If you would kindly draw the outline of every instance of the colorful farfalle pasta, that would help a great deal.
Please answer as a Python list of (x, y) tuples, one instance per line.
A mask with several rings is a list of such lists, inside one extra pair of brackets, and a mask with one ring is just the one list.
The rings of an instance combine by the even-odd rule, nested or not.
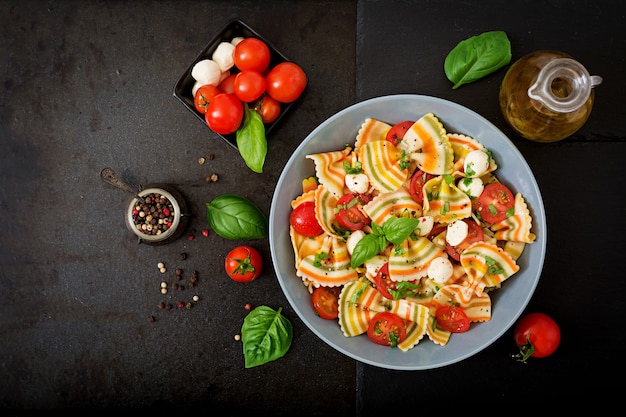
[[(311, 291), (320, 287), (340, 287), (338, 325), (345, 337), (354, 337), (368, 333), (368, 328), (378, 313), (393, 313), (404, 323), (406, 336), (390, 343), (404, 351), (411, 349), (425, 337), (434, 343), (445, 347), (452, 334), (437, 318), (438, 308), (455, 306), (472, 324), (491, 320), (492, 302), (489, 294), (520, 270), (517, 262), (525, 247), (537, 238), (532, 229), (532, 215), (522, 195), (512, 193), (496, 176), (498, 165), (479, 139), (460, 133), (448, 133), (443, 124), (433, 113), (427, 113), (414, 122), (399, 142), (385, 140), (393, 125), (368, 117), (359, 128), (353, 144), (343, 149), (306, 155), (313, 162), (317, 184), (309, 178), (303, 180), (303, 193), (291, 202), (292, 209), (305, 202), (315, 202), (315, 219), (324, 230), (318, 237), (301, 236), (290, 226), (290, 233), (295, 259), (296, 274)], [(499, 195), (497, 204), (488, 202), (484, 188), (494, 183), (509, 193)], [(497, 220), (490, 224), (484, 217)]]

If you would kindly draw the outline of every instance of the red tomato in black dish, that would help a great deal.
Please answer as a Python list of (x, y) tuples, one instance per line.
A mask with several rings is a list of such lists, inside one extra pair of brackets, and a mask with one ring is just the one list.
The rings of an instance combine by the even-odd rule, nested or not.
[(264, 93), (266, 85), (265, 79), (259, 72), (252, 70), (244, 70), (237, 74), (234, 81), (234, 94), (242, 101), (248, 103), (255, 101)]
[(395, 347), (406, 338), (406, 327), (404, 321), (398, 316), (389, 312), (381, 312), (376, 315), (369, 321), (367, 334), (371, 341), (380, 345)]
[(212, 85), (204, 85), (199, 87), (194, 97), (194, 105), (197, 111), (205, 115), (209, 104), (212, 99), (221, 92), (216, 86)]
[(513, 208), (515, 203), (514, 196), (510, 189), (503, 184), (498, 182), (486, 185), (483, 191), (476, 201), (475, 205), (475, 209), (483, 220), (488, 223), (493, 224), (500, 222), (506, 219), (508, 216), (507, 212)]
[(323, 229), (318, 222), (315, 216), (315, 203), (311, 201), (307, 202), (304, 202), (295, 207), (290, 214), (290, 224), (298, 234), (308, 237), (314, 237), (323, 233)]
[(253, 70), (262, 73), (268, 68), (271, 57), (271, 53), (266, 43), (259, 39), (251, 37), (243, 40), (236, 45), (233, 55), (234, 64), (240, 71), (249, 70)]
[(262, 270), (262, 258), (259, 252), (254, 247), (243, 245), (235, 248), (229, 252), (225, 260), (225, 270), (230, 278), (238, 282), (250, 282), (258, 278)]
[(398, 144), (403, 138), (406, 132), (415, 122), (411, 121), (405, 121), (397, 124), (391, 127), (386, 136), (386, 140), (397, 146)]
[(422, 206), (424, 203), (423, 187), (425, 183), (434, 177), (434, 175), (426, 173), (421, 170), (417, 170), (412, 176), (410, 181), (409, 192), (413, 200)]
[(208, 105), (205, 119), (208, 126), (215, 132), (219, 134), (227, 134), (234, 133), (239, 127), (243, 118), (244, 111), (242, 102), (233, 94), (227, 94), (223, 93), (215, 96)]
[(279, 102), (284, 103), (290, 103), (294, 101), (301, 95), (305, 88), (307, 83), (307, 78), (302, 68), (292, 62), (283, 62), (278, 64), (270, 70), (266, 77), (266, 91), (270, 96)]
[(281, 107), (280, 103), (268, 95), (263, 95), (257, 102), (254, 107), (254, 110), (258, 112), (261, 117), (264, 124), (268, 124), (271, 123), (277, 119), (281, 112)]
[(328, 320), (338, 319), (339, 309), (339, 297), (340, 289), (337, 287), (317, 287), (312, 294), (312, 305), (317, 315), (323, 319)]
[(453, 246), (446, 242), (446, 250), (449, 256), (455, 260), (460, 261), (461, 252), (473, 243), (477, 242), (484, 241), (484, 233), (481, 227), (474, 220), (468, 219), (462, 219), (468, 226), (468, 235), (459, 245)]
[(526, 362), (530, 357), (541, 358), (548, 356), (555, 352), (560, 343), (561, 335), (559, 326), (551, 317), (543, 313), (535, 313), (528, 314), (520, 319), (514, 327), (514, 339), (519, 349), (519, 353), (513, 356), (522, 362)]
[(368, 203), (371, 199), (370, 195), (355, 193), (349, 193), (343, 195), (337, 202), (335, 213), (335, 217), (340, 226), (350, 231), (361, 230), (365, 226), (371, 224), (371, 219), (359, 209), (361, 208), (358, 207)]
[(470, 329), (470, 321), (466, 314), (461, 307), (455, 306), (441, 306), (436, 311), (435, 316), (439, 327), (452, 333), (461, 333)]
[(222, 80), (218, 86), (219, 90), (224, 93), (230, 94), (234, 94), (234, 82), (237, 74), (231, 74), (223, 80)]

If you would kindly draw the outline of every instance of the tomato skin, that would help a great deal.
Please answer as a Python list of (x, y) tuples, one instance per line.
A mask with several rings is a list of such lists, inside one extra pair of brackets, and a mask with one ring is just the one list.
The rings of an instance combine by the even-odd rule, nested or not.
[(320, 235), (324, 231), (318, 222), (315, 216), (315, 203), (310, 201), (299, 204), (293, 209), (290, 215), (290, 223), (296, 232), (306, 237), (314, 237)]
[(216, 95), (222, 93), (216, 86), (212, 85), (204, 85), (199, 87), (194, 97), (194, 105), (197, 111), (205, 115), (207, 109), (210, 102)]
[(473, 243), (481, 241), (484, 241), (484, 233), (481, 227), (474, 220), (468, 219), (462, 219), (468, 226), (468, 235), (459, 245), (453, 246), (446, 242), (446, 251), (450, 257), (457, 261), (460, 261), (461, 252)]
[(269, 48), (266, 43), (259, 39), (251, 37), (245, 39), (237, 44), (233, 53), (234, 64), (240, 71), (249, 70), (253, 70), (262, 73), (268, 68), (270, 62), (271, 54)]
[[(404, 321), (398, 316), (389, 312), (380, 312), (371, 319), (368, 325), (367, 335), (373, 342), (383, 346), (388, 346), (395, 347), (406, 338), (406, 327)], [(394, 336), (391, 336), (392, 332)]]
[(258, 112), (261, 117), (264, 124), (268, 124), (271, 123), (277, 119), (281, 112), (281, 108), (280, 103), (268, 95), (263, 95), (257, 102), (254, 107), (254, 110)]
[(556, 351), (560, 343), (561, 335), (559, 326), (551, 317), (543, 313), (534, 312), (536, 313), (530, 313), (520, 319), (516, 324), (514, 328), (514, 340), (519, 349), (519, 353), (513, 356), (521, 362), (526, 362), (530, 357), (539, 358), (547, 357)]
[(237, 75), (238, 74), (231, 74), (223, 80), (222, 80), (218, 86), (218, 88), (221, 92), (229, 94), (234, 94), (235, 90), (234, 89), (234, 82)]
[(448, 305), (439, 307), (436, 311), (435, 316), (439, 327), (452, 333), (462, 333), (470, 329), (470, 323), (469, 319), (461, 307)]
[(375, 286), (378, 291), (386, 298), (391, 300), (395, 299), (389, 291), (389, 289), (395, 290), (396, 286), (395, 282), (389, 279), (388, 263), (386, 263), (380, 267), (375, 278)]
[(215, 96), (207, 107), (207, 111), (205, 115), (205, 120), (208, 126), (215, 132), (219, 134), (229, 134), (235, 132), (240, 125), (243, 118), (244, 111), (242, 102), (233, 94), (227, 94), (223, 93)]
[(313, 292), (311, 297), (314, 310), (319, 317), (326, 320), (333, 320), (338, 318), (339, 310), (339, 289), (335, 287), (332, 288), (328, 287), (318, 287)]
[(397, 146), (404, 136), (405, 132), (416, 122), (412, 121), (405, 121), (397, 124), (391, 127), (386, 136), (386, 140)]
[(370, 197), (363, 194), (353, 193), (349, 193), (344, 195), (337, 201), (335, 217), (340, 226), (351, 231), (361, 230), (365, 226), (371, 224), (371, 219), (363, 213), (361, 211), (358, 206), (365, 204), (370, 201)]
[(265, 78), (259, 72), (252, 70), (244, 70), (236, 75), (234, 82), (234, 93), (241, 101), (249, 103), (256, 100), (264, 93), (266, 86)]
[(267, 84), (266, 89), (269, 95), (280, 103), (290, 103), (296, 100), (303, 92), (307, 84), (307, 78), (302, 68), (292, 62), (282, 62), (273, 67), (267, 75), (266, 80)]
[(409, 190), (412, 199), (419, 204), (424, 205), (423, 187), (426, 182), (434, 177), (434, 175), (425, 173), (421, 170), (417, 170), (411, 178)]
[(229, 252), (225, 259), (225, 269), (229, 277), (235, 281), (240, 282), (250, 282), (258, 278), (261, 273), (263, 264), (261, 255), (255, 248), (245, 245), (235, 247)]
[(488, 223), (494, 224), (505, 220), (507, 216), (507, 211), (514, 207), (515, 202), (513, 194), (510, 189), (503, 184), (497, 182), (486, 185), (482, 193), (477, 199), (475, 203), (475, 209), (483, 220)]

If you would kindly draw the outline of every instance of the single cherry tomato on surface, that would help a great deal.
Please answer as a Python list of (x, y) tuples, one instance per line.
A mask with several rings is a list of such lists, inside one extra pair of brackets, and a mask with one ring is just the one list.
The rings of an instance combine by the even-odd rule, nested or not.
[(426, 173), (421, 170), (417, 170), (411, 178), (409, 186), (409, 192), (413, 200), (422, 206), (424, 203), (423, 187), (425, 183), (434, 177), (434, 175)]
[(290, 223), (296, 232), (306, 237), (314, 237), (320, 235), (323, 231), (315, 216), (315, 202), (309, 201), (300, 204), (294, 208), (290, 215)]
[(530, 357), (541, 358), (548, 356), (555, 352), (560, 343), (561, 335), (559, 326), (551, 317), (543, 313), (530, 313), (520, 319), (514, 327), (514, 340), (520, 351), (513, 356), (520, 362), (526, 362)]
[(238, 282), (250, 282), (258, 278), (262, 270), (262, 258), (259, 252), (254, 248), (250, 246), (242, 245), (231, 250), (226, 257), (225, 262), (225, 270), (230, 278)]
[(404, 321), (398, 316), (389, 312), (381, 312), (376, 315), (369, 321), (367, 334), (371, 341), (380, 345), (395, 347), (406, 338), (406, 327)]
[(515, 203), (514, 196), (510, 189), (503, 184), (498, 182), (486, 185), (483, 191), (477, 199), (475, 203), (475, 209), (483, 220), (488, 223), (494, 224), (506, 219), (508, 217), (507, 212), (513, 208)]
[(435, 316), (438, 326), (447, 331), (454, 333), (461, 333), (470, 329), (470, 322), (468, 317), (461, 307), (457, 306), (446, 305), (439, 307), (436, 311)]
[(222, 92), (214, 85), (203, 85), (197, 89), (194, 99), (194, 105), (197, 111), (205, 115), (209, 104), (213, 97)]
[(327, 320), (332, 320), (338, 318), (339, 306), (339, 297), (340, 289), (337, 287), (318, 287), (313, 292), (311, 296), (312, 298), (312, 305), (317, 315), (321, 318)]
[(244, 111), (242, 102), (233, 94), (227, 94), (223, 93), (215, 96), (208, 105), (205, 116), (205, 120), (208, 126), (215, 132), (219, 134), (229, 134), (235, 132), (240, 125), (243, 118)]
[(391, 127), (386, 136), (386, 140), (397, 146), (404, 136), (405, 132), (416, 122), (412, 121), (405, 121), (397, 124)]
[(484, 241), (484, 233), (481, 227), (474, 220), (468, 219), (462, 219), (468, 226), (468, 235), (459, 245), (453, 246), (446, 242), (446, 251), (450, 257), (457, 261), (460, 261), (461, 252), (473, 243), (481, 241)]
[(221, 92), (229, 94), (234, 94), (235, 90), (234, 89), (234, 82), (237, 75), (238, 74), (231, 74), (223, 80), (222, 80), (218, 86), (218, 88)]
[(259, 72), (252, 70), (244, 70), (236, 75), (234, 82), (234, 94), (242, 101), (248, 103), (255, 101), (265, 92), (266, 82), (264, 77)]
[(368, 195), (355, 193), (349, 193), (343, 195), (337, 202), (335, 213), (335, 217), (340, 226), (350, 231), (361, 230), (365, 226), (371, 224), (371, 219), (361, 211), (359, 207), (370, 201), (371, 199)]
[(237, 44), (233, 53), (234, 64), (240, 71), (249, 70), (253, 70), (262, 73), (268, 68), (270, 62), (271, 54), (269, 48), (266, 43), (259, 39), (251, 37), (243, 40)]
[(305, 88), (307, 83), (307, 78), (302, 68), (292, 62), (283, 62), (278, 64), (270, 70), (266, 77), (266, 89), (268, 94), (277, 101), (283, 103), (290, 103), (294, 101), (301, 95)]
[(254, 107), (254, 109), (261, 116), (263, 124), (267, 124), (271, 123), (277, 119), (281, 112), (281, 107), (280, 103), (268, 95), (263, 95), (257, 102)]

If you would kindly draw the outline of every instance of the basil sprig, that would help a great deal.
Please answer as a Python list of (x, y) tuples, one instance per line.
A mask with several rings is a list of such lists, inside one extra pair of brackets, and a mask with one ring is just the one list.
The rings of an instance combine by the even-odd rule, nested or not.
[(264, 238), (268, 235), (268, 221), (267, 217), (256, 205), (246, 198), (240, 195), (234, 194), (223, 194), (213, 199), (210, 203), (206, 203), (207, 213), (207, 219), (212, 229), (220, 236), (230, 240), (248, 240)]
[(403, 241), (409, 237), (420, 224), (420, 220), (413, 218), (406, 218), (392, 217), (385, 222), (381, 228), (376, 223), (372, 223), (372, 233), (366, 235), (358, 242), (353, 251), (351, 259), (351, 264), (352, 268), (356, 268), (375, 256), (384, 251), (389, 242), (397, 246), (401, 245)]
[(243, 351), (245, 363), (245, 368), (252, 368), (280, 358), (285, 355), (290, 348), (293, 336), (293, 330), (291, 322), (281, 314), (282, 308), (280, 308), (276, 311), (269, 307), (265, 306), (258, 306), (245, 317), (241, 332), (241, 337), (243, 345)]
[(236, 143), (240, 154), (247, 166), (253, 171), (258, 173), (262, 173), (267, 151), (267, 142), (265, 134), (265, 128), (260, 115), (254, 110), (245, 105), (244, 108), (244, 118), (241, 125), (236, 133)]
[(505, 32), (501, 31), (490, 31), (464, 40), (457, 44), (449, 53), (445, 58), (444, 69), (447, 78), (454, 84), (452, 88), (456, 89), (462, 85), (473, 82), (490, 74), (502, 67), (509, 64), (511, 60), (511, 47), (510, 42)]

